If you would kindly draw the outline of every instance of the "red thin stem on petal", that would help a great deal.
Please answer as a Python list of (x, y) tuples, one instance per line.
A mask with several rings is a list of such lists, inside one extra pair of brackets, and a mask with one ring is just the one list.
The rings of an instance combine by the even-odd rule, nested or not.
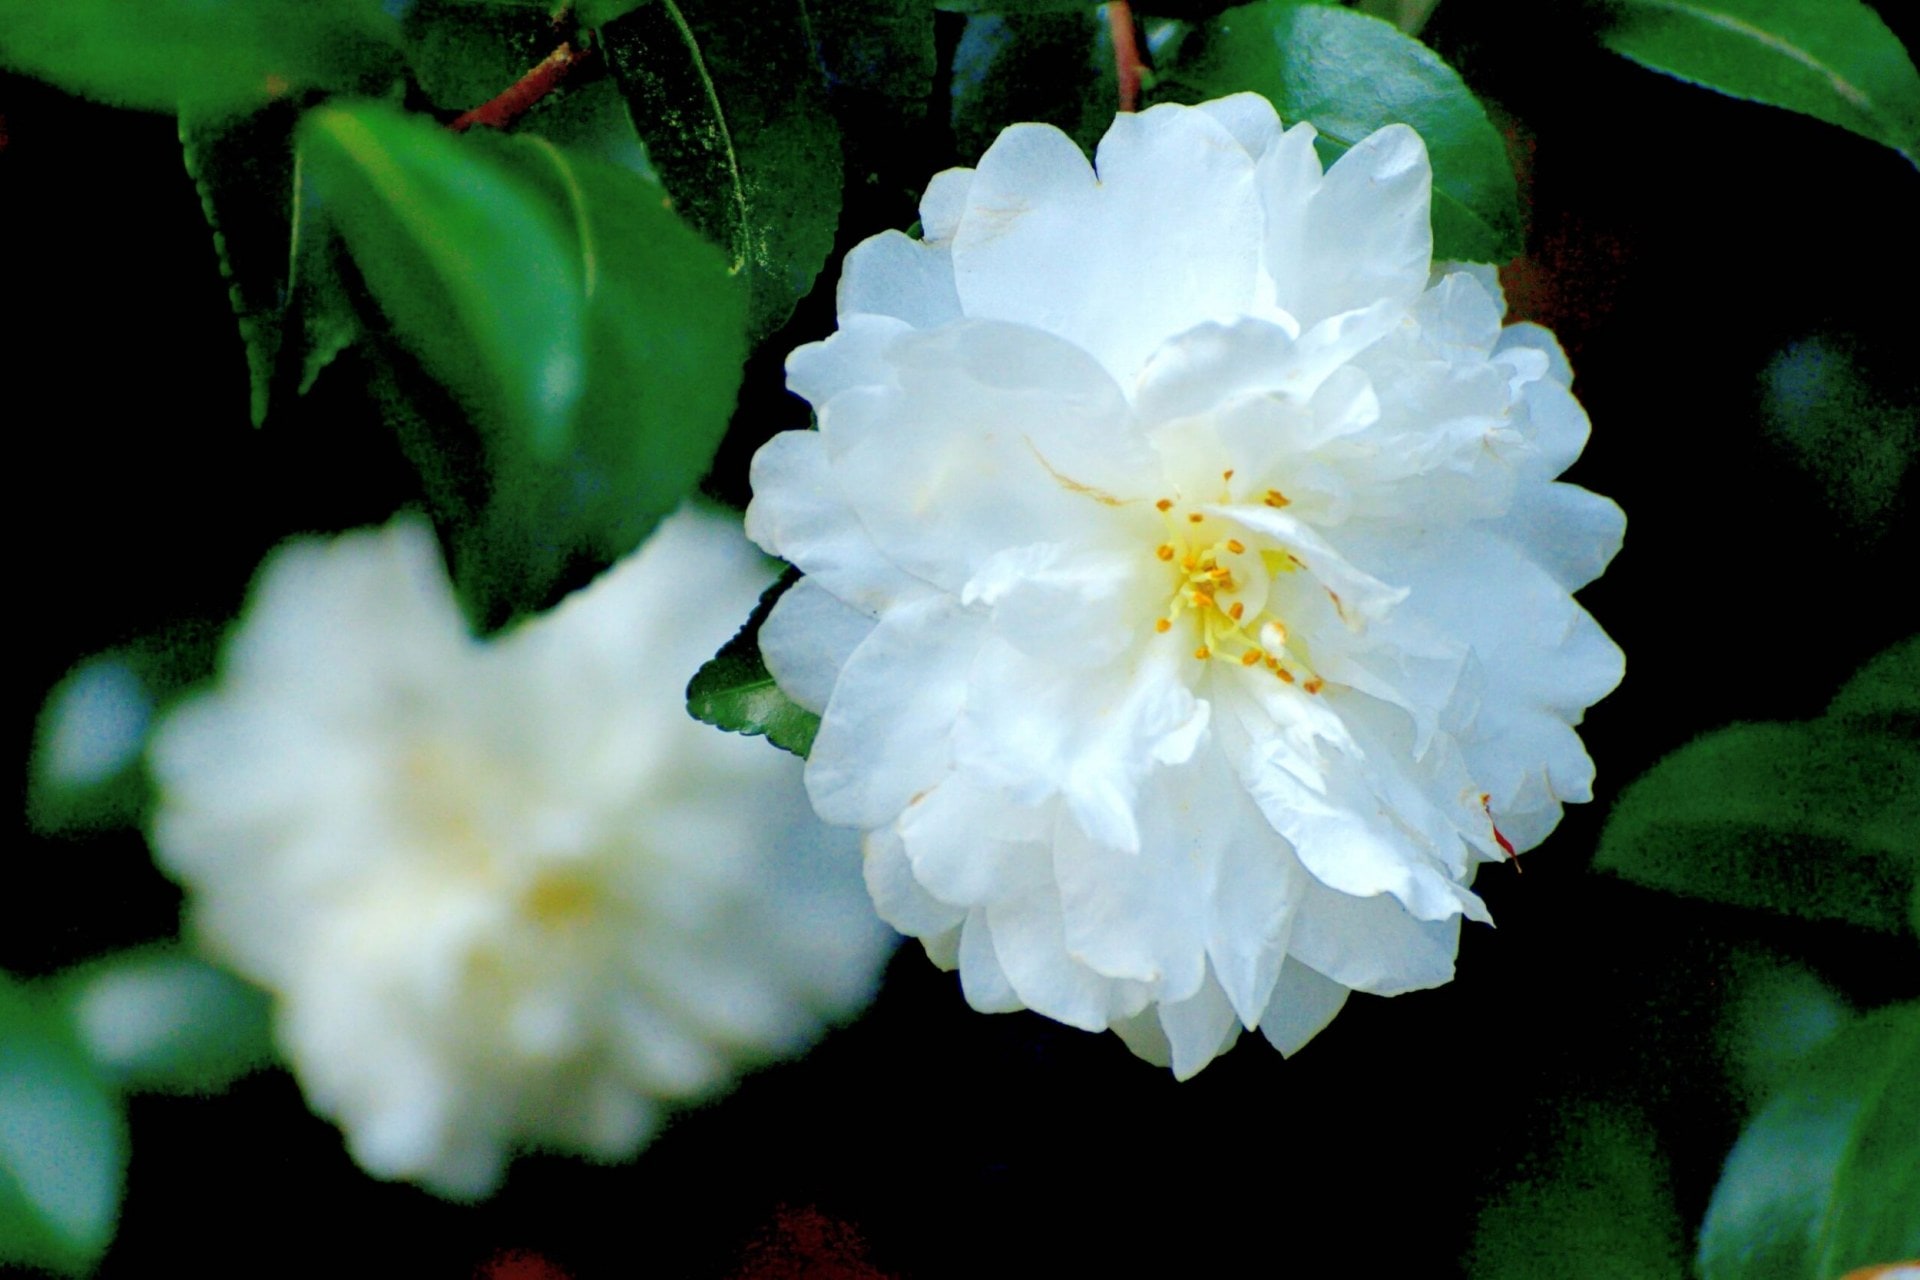
[(556, 89), (575, 69), (595, 54), (591, 45), (577, 48), (569, 41), (562, 44), (512, 85), (489, 101), (461, 115), (446, 126), (453, 132), (463, 132), (475, 126), (503, 129), (509, 127), (543, 98)]
[(1113, 45), (1118, 86), (1118, 113), (1132, 113), (1137, 109), (1141, 84), (1141, 62), (1133, 13), (1128, 0), (1110, 0), (1106, 7)]

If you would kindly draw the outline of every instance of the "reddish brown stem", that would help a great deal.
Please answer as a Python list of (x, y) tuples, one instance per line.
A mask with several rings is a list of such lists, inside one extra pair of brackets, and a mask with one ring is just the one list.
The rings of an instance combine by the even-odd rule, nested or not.
[(512, 85), (489, 101), (461, 115), (446, 126), (454, 132), (463, 132), (475, 126), (505, 129), (561, 84), (579, 65), (593, 57), (593, 46), (576, 48), (571, 41), (565, 42)]
[(1118, 87), (1118, 112), (1131, 113), (1137, 109), (1140, 91), (1142, 63), (1137, 40), (1134, 18), (1128, 0), (1112, 0), (1106, 6), (1113, 44)]

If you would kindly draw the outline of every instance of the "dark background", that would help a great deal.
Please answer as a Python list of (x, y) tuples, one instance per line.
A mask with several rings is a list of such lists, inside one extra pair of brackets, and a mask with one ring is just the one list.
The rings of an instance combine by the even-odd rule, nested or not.
[[(1689, 737), (1729, 721), (1812, 716), (1860, 662), (1914, 629), (1916, 480), (1865, 512), (1838, 499), (1762, 410), (1762, 371), (1786, 345), (1816, 337), (1852, 360), (1893, 415), (1920, 406), (1914, 303), (1920, 296), (1920, 175), (1895, 153), (1826, 125), (1661, 79), (1597, 49), (1580, 5), (1446, 0), (1426, 34), (1509, 124), (1530, 196), (1529, 255), (1506, 273), (1517, 313), (1549, 323), (1568, 347), (1595, 436), (1570, 478), (1617, 499), (1630, 516), (1626, 549), (1583, 600), (1629, 655), (1627, 680), (1586, 721), (1599, 792), (1515, 873), (1494, 866), (1478, 882), (1501, 927), (1466, 929), (1455, 984), (1389, 1001), (1360, 997), (1304, 1053), (1284, 1062), (1256, 1035), (1184, 1085), (1121, 1046), (1029, 1015), (977, 1016), (910, 942), (872, 1010), (800, 1062), (758, 1073), (727, 1100), (681, 1115), (638, 1161), (612, 1170), (548, 1156), (522, 1159), (495, 1200), (465, 1207), (363, 1177), (283, 1072), (259, 1074), (220, 1098), (136, 1098), (126, 1216), (103, 1275), (147, 1275), (167, 1261), (207, 1276), (299, 1270), (465, 1276), (506, 1250), (530, 1249), (576, 1276), (768, 1274), (766, 1239), (824, 1228), (827, 1275), (1099, 1274), (1113, 1272), (1449, 1275), (1469, 1243), (1476, 1205), (1522, 1163), (1554, 1149), (1568, 1107), (1604, 1097), (1639, 1106), (1662, 1142), (1684, 1221), (1696, 1226), (1740, 1119), (1713, 1047), (1722, 985), (1745, 955), (1800, 958), (1862, 1007), (1920, 993), (1913, 943), (1669, 899), (1586, 870), (1607, 806), (1625, 783)], [(289, 534), (379, 522), (414, 495), (413, 480), (351, 376), (325, 377), (311, 401), (264, 431), (249, 427), (242, 351), (171, 119), (92, 106), (18, 77), (0, 77), (0, 246), (5, 304), (0, 397), (15, 508), (13, 744), (22, 794), (33, 720), (45, 692), (77, 658), (167, 627), (230, 617), (261, 554)], [(21, 824), (0, 887), (0, 967), (29, 976), (175, 931), (179, 899), (131, 834), (49, 839)], [(755, 363), (713, 489), (738, 495), (744, 459), (764, 436), (805, 416), (779, 386), (779, 356), (832, 326), (823, 288)], [(959, 158), (939, 121), (872, 161), (882, 180), (857, 187), (840, 246), (913, 215), (899, 195)]]

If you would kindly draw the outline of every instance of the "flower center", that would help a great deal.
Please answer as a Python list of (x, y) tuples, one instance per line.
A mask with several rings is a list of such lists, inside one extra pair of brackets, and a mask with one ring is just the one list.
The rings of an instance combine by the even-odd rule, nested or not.
[[(1237, 528), (1229, 530), (1221, 520), (1201, 510), (1183, 507), (1173, 498), (1162, 498), (1155, 504), (1165, 520), (1165, 535), (1152, 554), (1169, 569), (1173, 585), (1165, 612), (1153, 622), (1155, 633), (1168, 636), (1185, 617), (1197, 642), (1192, 654), (1197, 660), (1234, 663), (1250, 671), (1259, 670), (1314, 695), (1321, 691), (1325, 682), (1313, 672), (1291, 640), (1285, 622), (1268, 607), (1273, 580), (1301, 569), (1300, 561), (1284, 549), (1260, 545), (1258, 536)], [(1285, 497), (1270, 491), (1268, 505), (1286, 505)]]

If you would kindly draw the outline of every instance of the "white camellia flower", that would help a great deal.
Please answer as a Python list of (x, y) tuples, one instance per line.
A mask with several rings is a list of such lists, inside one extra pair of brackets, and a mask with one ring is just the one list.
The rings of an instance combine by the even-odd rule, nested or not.
[(1252, 1026), (1290, 1053), (1327, 1025), (1352, 990), (1393, 995), (1450, 979), (1461, 917), (1488, 918), (1468, 884), (1477, 865), (1539, 843), (1569, 800), (1588, 800), (1593, 767), (1571, 725), (1622, 677), (1622, 655), (1569, 593), (1597, 575), (1620, 545), (1624, 517), (1612, 502), (1554, 479), (1581, 451), (1589, 428), (1552, 335), (1530, 324), (1506, 327), (1493, 273), (1431, 264), (1429, 163), (1420, 137), (1403, 125), (1380, 130), (1323, 172), (1310, 125), (1284, 130), (1266, 100), (1249, 94), (1118, 117), (1091, 164), (1064, 134), (1039, 124), (1008, 128), (973, 169), (936, 175), (921, 204), (923, 241), (887, 232), (847, 256), (836, 334), (790, 356), (789, 385), (816, 407), (819, 430), (779, 434), (755, 457), (748, 534), (807, 574), (777, 605), (759, 636), (768, 666), (788, 694), (823, 717), (805, 777), (817, 813), (865, 831), (866, 880), (882, 915), (952, 967), (978, 1010), (1032, 1009), (1081, 1028), (1115, 1030), (1140, 1054), (1190, 1076)]
[(458, 1196), (490, 1191), (514, 1148), (557, 1148), (613, 1159), (632, 1153), (655, 1126), (659, 1104), (709, 1094), (751, 1063), (797, 1049), (870, 995), (891, 936), (865, 901), (855, 837), (823, 827), (808, 811), (796, 759), (689, 719), (682, 691), (699, 662), (724, 642), (771, 575), (730, 518), (689, 509), (666, 521), (641, 550), (553, 611), (488, 644), (468, 635), (429, 530), (418, 520), (282, 549), (265, 565), (216, 687), (169, 716), (150, 751), (162, 798), (153, 833), (158, 859), (189, 888), (193, 924), (209, 947), (277, 996), (276, 1033), (314, 1109), (339, 1121), (364, 1168)]

